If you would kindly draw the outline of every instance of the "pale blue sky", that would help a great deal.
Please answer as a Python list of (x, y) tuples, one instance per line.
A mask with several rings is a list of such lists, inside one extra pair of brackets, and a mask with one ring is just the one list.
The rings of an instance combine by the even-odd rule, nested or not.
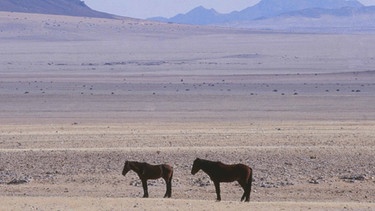
[[(118, 15), (136, 18), (146, 18), (158, 16), (169, 17), (175, 16), (177, 14), (181, 13), (185, 13), (198, 6), (203, 6), (207, 8), (213, 8), (217, 11), (221, 13), (228, 13), (235, 10), (241, 10), (248, 7), (253, 5), (259, 2), (261, 0), (84, 0), (87, 5), (93, 9)], [(375, 0), (358, 0), (365, 5), (375, 5)]]

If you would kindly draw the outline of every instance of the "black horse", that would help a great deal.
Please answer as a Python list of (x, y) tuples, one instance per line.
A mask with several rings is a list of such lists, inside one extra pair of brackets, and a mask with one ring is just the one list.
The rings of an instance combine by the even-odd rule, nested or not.
[(214, 183), (216, 191), (217, 197), (217, 201), (221, 201), (220, 190), (220, 182), (229, 182), (238, 181), (244, 191), (244, 193), (241, 198), (241, 202), (245, 199), (246, 203), (250, 201), (250, 194), (251, 190), (253, 173), (252, 169), (248, 166), (243, 164), (239, 164), (227, 165), (220, 162), (215, 162), (207, 160), (197, 158), (194, 162), (191, 172), (194, 175), (201, 169), (208, 174), (210, 178)]
[(162, 178), (165, 180), (166, 184), (166, 192), (164, 196), (165, 199), (166, 197), (170, 198), (172, 194), (172, 185), (173, 167), (169, 165), (165, 164), (159, 165), (151, 165), (147, 163), (143, 162), (130, 161), (126, 161), (123, 169), (122, 174), (124, 176), (131, 170), (132, 170), (137, 173), (142, 182), (144, 193), (143, 197), (147, 199), (149, 195), (148, 193), (147, 180), (151, 179), (155, 179)]

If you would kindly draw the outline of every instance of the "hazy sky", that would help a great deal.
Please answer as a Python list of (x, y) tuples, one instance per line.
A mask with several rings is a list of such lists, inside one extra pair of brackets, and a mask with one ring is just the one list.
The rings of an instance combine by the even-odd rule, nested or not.
[[(83, 0), (87, 5), (93, 9), (100, 11), (106, 12), (123, 16), (138, 18), (146, 18), (160, 16), (167, 17), (171, 17), (177, 14), (181, 13), (185, 13), (198, 6), (203, 6), (206, 8), (213, 8), (217, 11), (221, 13), (227, 13), (236, 10), (241, 10), (245, 8), (253, 5), (259, 2), (261, 0)], [(365, 5), (375, 5), (375, 0), (358, 0)]]

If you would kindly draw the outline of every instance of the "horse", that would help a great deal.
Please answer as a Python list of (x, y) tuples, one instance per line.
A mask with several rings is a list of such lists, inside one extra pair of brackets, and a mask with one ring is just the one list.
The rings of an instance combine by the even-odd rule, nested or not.
[(165, 164), (157, 165), (153, 165), (143, 162), (130, 161), (126, 161), (123, 168), (122, 175), (124, 176), (131, 170), (132, 170), (137, 173), (142, 182), (142, 184), (144, 192), (143, 198), (147, 198), (149, 197), (147, 184), (147, 180), (152, 179), (157, 179), (162, 178), (165, 180), (166, 184), (166, 192), (164, 196), (164, 198), (170, 198), (172, 194), (172, 186), (173, 168), (172, 166)]
[(191, 174), (194, 175), (200, 170), (202, 170), (207, 173), (210, 178), (214, 183), (217, 196), (217, 201), (221, 201), (220, 190), (220, 182), (232, 182), (236, 181), (240, 184), (244, 191), (244, 192), (241, 198), (242, 202), (245, 198), (245, 202), (250, 202), (250, 195), (252, 184), (253, 177), (253, 173), (252, 168), (246, 165), (242, 164), (238, 164), (228, 165), (218, 161), (217, 162), (196, 158), (194, 162), (192, 167)]

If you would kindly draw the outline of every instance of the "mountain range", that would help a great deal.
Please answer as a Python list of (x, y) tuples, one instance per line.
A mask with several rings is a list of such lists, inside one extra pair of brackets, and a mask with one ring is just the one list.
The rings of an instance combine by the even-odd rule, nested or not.
[[(352, 32), (375, 31), (375, 6), (371, 6), (367, 7), (356, 0), (261, 0), (258, 4), (251, 6), (240, 11), (236, 11), (226, 14), (219, 13), (213, 9), (207, 9), (201, 6), (194, 9), (185, 14), (179, 14), (171, 18), (158, 17), (149, 19), (155, 21), (179, 23), (180, 24), (203, 25), (208, 25), (266, 30), (275, 30), (301, 32), (311, 32), (309, 31), (324, 32), (330, 31), (339, 32)], [(94, 10), (90, 8), (81, 0), (0, 0), (0, 11), (30, 13), (49, 14), (71, 16), (106, 18), (122, 18), (118, 16)]]
[(219, 13), (213, 9), (207, 9), (201, 6), (194, 9), (185, 14), (180, 14), (170, 18), (166, 18), (160, 17), (150, 18), (150, 20), (185, 24), (227, 26), (231, 27), (273, 29), (288, 30), (297, 27), (309, 28), (310, 29), (318, 27), (318, 23), (322, 24), (320, 28), (328, 28), (333, 27), (342, 29), (357, 28), (356, 30), (375, 30), (375, 6), (366, 7), (356, 0), (262, 0), (257, 4), (239, 11), (235, 11), (227, 14), (223, 14)]
[(32, 13), (49, 14), (58, 15), (75, 16), (86, 17), (109, 18), (115, 18), (116, 16), (109, 14), (93, 10), (86, 5), (83, 1), (79, 0), (0, 0), (0, 11), (13, 12)]

